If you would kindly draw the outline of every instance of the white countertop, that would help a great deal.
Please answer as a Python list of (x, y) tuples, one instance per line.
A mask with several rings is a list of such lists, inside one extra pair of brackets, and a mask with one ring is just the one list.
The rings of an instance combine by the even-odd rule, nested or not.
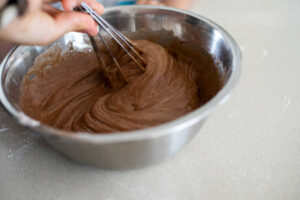
[(243, 53), (242, 75), (238, 85), (225, 105), (218, 107), (199, 133), (181, 152), (172, 158), (160, 164), (140, 170), (124, 171), (106, 171), (78, 164), (56, 152), (38, 136), (19, 126), (0, 107), (0, 200), (39, 199), (48, 200), (52, 199), (65, 200), (99, 199), (104, 200), (174, 200), (178, 199), (241, 200), (300, 200), (300, 61), (300, 0), (223, 0), (196, 0), (193, 10), (215, 21), (231, 33), (240, 45)]

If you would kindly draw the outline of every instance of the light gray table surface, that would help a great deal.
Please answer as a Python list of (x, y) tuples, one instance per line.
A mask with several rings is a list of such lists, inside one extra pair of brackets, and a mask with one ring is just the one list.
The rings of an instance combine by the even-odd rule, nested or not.
[(225, 105), (217, 108), (196, 137), (178, 154), (172, 158), (160, 164), (140, 170), (124, 171), (107, 171), (81, 165), (63, 156), (55, 151), (41, 138), (30, 131), (19, 126), (0, 107), (0, 200), (17, 200), (21, 199), (34, 200), (38, 199), (47, 200), (80, 200), (85, 199), (116, 200), (174, 200), (178, 199), (235, 200), (296, 200), (300, 199), (300, 40), (300, 0), (222, 0), (196, 0), (192, 10), (215, 21), (231, 33), (240, 45), (243, 54), (242, 75), (238, 85)]

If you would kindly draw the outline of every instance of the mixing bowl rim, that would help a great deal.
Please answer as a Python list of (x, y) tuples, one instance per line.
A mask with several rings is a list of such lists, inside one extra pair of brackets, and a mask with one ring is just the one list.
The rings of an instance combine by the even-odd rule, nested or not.
[[(120, 142), (146, 139), (159, 137), (168, 134), (172, 134), (172, 130), (180, 131), (198, 122), (208, 116), (209, 112), (218, 104), (225, 102), (228, 98), (229, 93), (236, 85), (240, 76), (241, 70), (241, 53), (237, 43), (230, 35), (229, 33), (216, 23), (198, 14), (188, 11), (174, 8), (157, 6), (133, 5), (129, 6), (122, 6), (122, 9), (132, 9), (136, 8), (155, 9), (170, 11), (191, 16), (199, 19), (220, 32), (230, 47), (230, 49), (233, 53), (233, 62), (230, 76), (228, 80), (218, 93), (211, 99), (203, 105), (191, 112), (187, 114), (169, 122), (148, 128), (137, 130), (104, 134), (94, 134), (82, 132), (73, 133), (71, 132), (58, 129), (42, 124), (38, 121), (15, 109), (8, 100), (5, 95), (2, 83), (2, 78), (5, 66), (7, 61), (10, 57), (17, 49), (23, 46), (15, 46), (7, 55), (2, 62), (0, 66), (0, 100), (7, 111), (21, 124), (43, 134), (50, 136), (74, 140), (84, 141), (94, 143), (99, 143), (103, 142), (105, 143)], [(119, 7), (112, 7), (106, 9), (105, 13), (116, 10), (121, 11)]]

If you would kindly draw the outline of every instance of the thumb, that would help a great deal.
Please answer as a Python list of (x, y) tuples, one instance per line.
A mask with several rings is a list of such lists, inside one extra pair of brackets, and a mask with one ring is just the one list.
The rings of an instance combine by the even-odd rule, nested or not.
[(54, 16), (55, 20), (55, 29), (53, 37), (58, 38), (64, 34), (68, 32), (74, 31), (79, 32), (84, 32), (92, 36), (94, 36), (98, 33), (97, 26), (93, 19), (88, 15), (84, 13), (81, 13), (72, 11), (68, 11), (66, 12), (62, 12)]

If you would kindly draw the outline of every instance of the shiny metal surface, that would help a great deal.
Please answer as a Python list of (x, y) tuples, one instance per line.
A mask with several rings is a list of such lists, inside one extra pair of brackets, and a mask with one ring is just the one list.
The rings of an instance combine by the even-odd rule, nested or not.
[[(40, 54), (50, 47), (28, 46), (23, 46), (17, 47), (10, 52), (1, 64), (0, 71), (0, 98), (3, 105), (12, 116), (21, 124), (32, 129), (41, 134), (53, 147), (69, 157), (79, 162), (107, 169), (129, 169), (142, 167), (159, 162), (179, 151), (198, 131), (214, 107), (227, 99), (229, 93), (237, 83), (238, 78), (240, 74), (240, 68), (241, 56), (240, 51), (236, 43), (226, 31), (211, 21), (201, 16), (189, 12), (171, 8), (148, 6), (130, 6), (126, 7), (108, 8), (104, 16), (111, 24), (131, 38), (135, 39), (149, 37), (162, 44), (168, 46), (168, 43), (176, 37), (183, 41), (188, 47), (198, 49), (203, 48), (212, 54), (223, 63), (224, 78), (226, 83), (222, 89), (208, 102), (196, 110), (174, 121), (150, 128), (136, 131), (100, 135), (94, 135), (85, 133), (71, 134), (67, 132), (43, 125), (22, 113), (18, 105), (20, 90), (20, 85), (23, 77), (31, 66), (36, 56)], [(55, 42), (65, 47), (71, 41), (73, 40), (75, 48), (92, 48), (85, 42), (85, 38), (82, 34), (74, 33), (70, 33)]]

